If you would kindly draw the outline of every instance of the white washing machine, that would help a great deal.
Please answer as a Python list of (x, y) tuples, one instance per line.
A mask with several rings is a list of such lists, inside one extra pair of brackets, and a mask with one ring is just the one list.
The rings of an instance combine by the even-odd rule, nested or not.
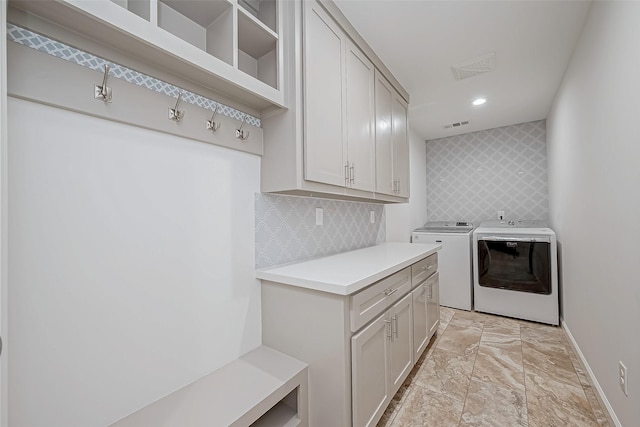
[(490, 313), (555, 325), (559, 325), (559, 305), (556, 234), (542, 221), (504, 221), (482, 222), (473, 233), (474, 302), (475, 310)]
[(457, 222), (427, 222), (424, 226), (413, 231), (412, 236), (412, 243), (420, 243), (439, 244), (443, 247), (438, 253), (439, 290), (440, 304), (443, 306), (471, 311), (473, 307), (473, 297), (471, 239), (473, 228), (473, 224), (461, 221)]

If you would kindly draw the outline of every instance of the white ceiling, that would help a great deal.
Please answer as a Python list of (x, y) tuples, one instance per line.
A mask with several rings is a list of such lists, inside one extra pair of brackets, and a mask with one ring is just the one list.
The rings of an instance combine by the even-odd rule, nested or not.
[[(547, 118), (554, 97), (581, 31), (590, 5), (589, 1), (482, 1), (372, 0), (334, 0), (345, 15), (410, 94), (409, 118), (411, 127), (424, 139), (432, 139), (514, 124)], [(495, 70), (461, 80), (456, 80), (451, 67), (491, 52), (495, 52)], [(469, 120), (469, 125), (445, 130), (443, 125)], [(479, 96), (488, 99), (484, 105), (476, 107), (470, 103)]]

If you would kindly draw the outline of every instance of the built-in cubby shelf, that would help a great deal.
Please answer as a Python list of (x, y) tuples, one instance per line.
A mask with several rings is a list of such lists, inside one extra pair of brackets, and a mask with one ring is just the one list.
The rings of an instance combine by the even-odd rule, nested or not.
[(10, 0), (10, 5), (46, 19), (104, 43), (111, 44), (142, 59), (153, 61), (163, 68), (217, 91), (259, 111), (266, 109), (285, 107), (279, 67), (282, 41), (279, 34), (280, 16), (278, 0), (61, 0), (45, 2), (36, 2), (24, 0)]
[(166, 31), (229, 64), (233, 65), (233, 5), (226, 1), (192, 1), (158, 0), (157, 25)]
[(277, 87), (277, 53), (278, 55), (277, 47), (278, 35), (270, 28), (256, 17), (240, 6), (238, 8), (238, 68), (242, 71), (273, 87)]

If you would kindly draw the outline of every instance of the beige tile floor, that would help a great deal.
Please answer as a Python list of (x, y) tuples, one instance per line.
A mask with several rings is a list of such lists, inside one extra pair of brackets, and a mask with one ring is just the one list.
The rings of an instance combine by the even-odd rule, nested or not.
[(378, 426), (385, 427), (427, 426), (432, 427), (479, 426), (502, 427), (528, 426), (533, 427), (596, 427), (609, 426), (607, 419), (585, 374), (579, 361), (561, 328), (497, 316), (442, 307), (441, 312), (441, 324), (438, 332), (389, 406)]

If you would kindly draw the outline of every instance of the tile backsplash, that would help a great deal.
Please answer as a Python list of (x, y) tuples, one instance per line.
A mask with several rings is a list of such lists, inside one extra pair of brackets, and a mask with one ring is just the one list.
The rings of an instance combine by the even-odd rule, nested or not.
[(546, 137), (546, 122), (542, 120), (427, 141), (427, 217), (429, 221), (467, 220), (476, 223), (486, 220), (496, 220), (498, 210), (504, 211), (506, 219), (538, 219), (547, 220), (548, 212)]
[[(257, 193), (255, 197), (255, 256), (256, 268), (262, 268), (320, 256), (325, 256), (375, 245), (386, 241), (385, 229), (384, 206), (380, 204), (267, 194)], [(323, 225), (316, 225), (316, 208), (323, 208)], [(374, 211), (375, 223), (370, 222), (371, 211)]]

